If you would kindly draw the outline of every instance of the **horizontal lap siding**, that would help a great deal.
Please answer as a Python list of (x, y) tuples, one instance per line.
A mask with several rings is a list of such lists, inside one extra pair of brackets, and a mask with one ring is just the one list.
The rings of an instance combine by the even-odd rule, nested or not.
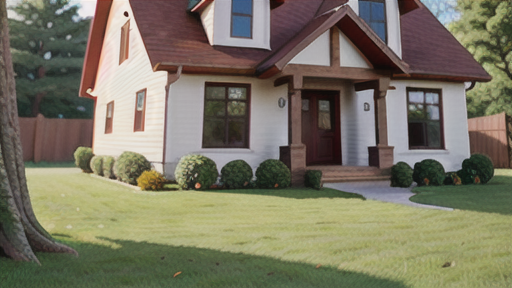
[[(126, 151), (134, 151), (142, 154), (157, 166), (160, 171), (163, 157), (164, 126), (165, 116), (165, 87), (167, 80), (167, 72), (153, 72), (153, 71), (136, 23), (132, 17), (133, 13), (127, 1), (114, 1), (109, 18), (100, 60), (100, 64), (95, 88), (92, 94), (97, 97), (95, 117), (94, 153), (98, 155), (110, 155), (117, 156)], [(147, 88), (146, 100), (145, 125), (144, 131), (134, 132), (134, 124), (136, 92)], [(129, 55), (127, 60), (119, 65), (120, 40), (121, 28), (130, 18), (129, 47)], [(114, 108), (113, 129), (111, 134), (104, 134), (105, 128), (106, 106), (110, 101), (114, 101)], [(129, 17), (123, 15), (124, 11), (128, 11)]]

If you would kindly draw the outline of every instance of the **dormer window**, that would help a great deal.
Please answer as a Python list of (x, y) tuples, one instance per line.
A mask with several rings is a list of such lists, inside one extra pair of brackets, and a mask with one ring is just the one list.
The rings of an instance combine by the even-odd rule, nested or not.
[(385, 0), (359, 0), (359, 15), (372, 29), (383, 41), (387, 43), (387, 35), (386, 12), (386, 5)]
[(231, 37), (252, 38), (253, 9), (253, 0), (232, 0), (231, 26)]

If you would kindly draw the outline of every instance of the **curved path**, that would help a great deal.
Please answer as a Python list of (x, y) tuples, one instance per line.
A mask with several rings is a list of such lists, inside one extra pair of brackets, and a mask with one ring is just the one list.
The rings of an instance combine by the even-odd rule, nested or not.
[(360, 194), (367, 199), (375, 200), (385, 202), (401, 204), (416, 207), (449, 211), (453, 211), (453, 208), (449, 208), (437, 206), (420, 204), (411, 201), (408, 199), (416, 194), (410, 192), (414, 186), (407, 188), (390, 187), (390, 181), (368, 181), (366, 182), (352, 182), (330, 183), (325, 183), (324, 186), (330, 188), (342, 191)]

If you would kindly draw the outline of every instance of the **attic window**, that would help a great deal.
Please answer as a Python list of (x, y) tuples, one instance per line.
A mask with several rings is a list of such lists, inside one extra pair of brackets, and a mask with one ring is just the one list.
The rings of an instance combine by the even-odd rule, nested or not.
[(128, 60), (129, 50), (129, 26), (130, 22), (129, 20), (122, 26), (121, 30), (120, 49), (120, 51), (119, 64), (123, 63), (127, 58)]
[(371, 28), (383, 41), (387, 43), (387, 34), (386, 13), (385, 0), (359, 0), (359, 15)]
[(232, 0), (231, 26), (231, 37), (252, 38), (252, 33), (253, 11), (253, 0)]

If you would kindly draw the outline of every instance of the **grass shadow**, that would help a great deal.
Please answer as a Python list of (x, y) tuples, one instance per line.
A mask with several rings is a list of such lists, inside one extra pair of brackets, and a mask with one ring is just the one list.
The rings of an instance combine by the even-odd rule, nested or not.
[(319, 190), (314, 189), (310, 188), (288, 188), (284, 189), (236, 189), (208, 190), (203, 192), (220, 193), (242, 194), (251, 195), (259, 195), (280, 197), (298, 199), (308, 199), (329, 198), (333, 198), (356, 199), (366, 200), (366, 198), (361, 195), (353, 193), (345, 192), (329, 188), (323, 188)]
[(103, 238), (118, 248), (79, 242), (63, 241), (77, 250), (80, 256), (78, 258), (68, 255), (45, 253), (36, 253), (43, 266), (38, 266), (32, 263), (15, 262), (4, 258), (0, 259), (2, 287), (153, 287), (392, 287), (396, 288), (407, 287), (404, 283), (355, 272), (339, 270), (334, 267), (322, 266), (317, 269), (316, 264), (309, 264), (285, 261), (267, 257), (227, 252), (191, 247), (181, 247)]
[(487, 184), (477, 185), (437, 186), (438, 187), (431, 186), (417, 187), (413, 189), (413, 192), (418, 194), (410, 198), (411, 201), (422, 204), (434, 205), (462, 210), (466, 210), (489, 213), (496, 213), (504, 215), (512, 215), (512, 176), (496, 175)]

